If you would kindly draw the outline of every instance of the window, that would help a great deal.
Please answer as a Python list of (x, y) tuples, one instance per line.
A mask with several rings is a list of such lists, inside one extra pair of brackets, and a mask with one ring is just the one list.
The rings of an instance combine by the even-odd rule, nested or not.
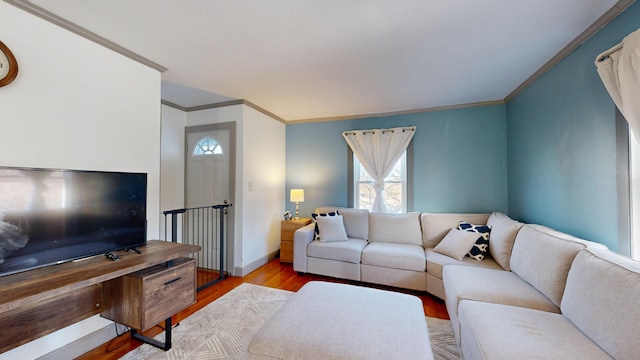
[[(390, 174), (385, 178), (383, 194), (384, 202), (387, 207), (387, 212), (392, 213), (402, 213), (407, 212), (407, 151), (405, 151), (394, 167)], [(353, 155), (353, 181), (354, 207), (357, 208), (371, 210), (375, 196), (374, 181), (364, 168), (355, 155)]]
[(192, 154), (193, 156), (212, 155), (219, 155), (223, 154), (222, 148), (219, 144), (214, 138), (210, 137), (205, 137), (197, 143), (194, 149)]

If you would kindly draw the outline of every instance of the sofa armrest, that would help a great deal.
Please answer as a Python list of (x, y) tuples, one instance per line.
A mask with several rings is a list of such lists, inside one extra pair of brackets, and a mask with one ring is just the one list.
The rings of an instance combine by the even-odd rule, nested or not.
[(311, 223), (295, 231), (294, 236), (294, 256), (293, 265), (294, 271), (303, 273), (307, 273), (307, 245), (314, 240), (314, 235), (315, 223)]

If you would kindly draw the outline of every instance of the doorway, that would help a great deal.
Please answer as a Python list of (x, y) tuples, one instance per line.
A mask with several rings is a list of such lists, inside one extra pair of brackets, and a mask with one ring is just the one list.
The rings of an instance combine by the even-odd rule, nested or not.
[[(223, 204), (233, 204), (235, 197), (235, 172), (236, 122), (232, 122), (185, 127), (185, 185), (184, 194), (185, 208), (190, 209), (206, 207)], [(225, 271), (231, 274), (234, 267), (234, 207), (230, 206), (225, 208), (226, 215), (223, 220), (212, 211), (194, 211), (194, 218), (190, 220), (194, 225), (184, 225), (193, 227), (192, 236), (198, 237), (200, 232), (212, 232), (218, 240), (211, 243), (201, 244), (202, 250), (197, 254), (198, 268), (204, 269)], [(223, 269), (219, 269), (220, 249), (224, 259)], [(224, 228), (223, 234), (218, 234), (217, 229)], [(226, 222), (221, 225), (220, 221)]]

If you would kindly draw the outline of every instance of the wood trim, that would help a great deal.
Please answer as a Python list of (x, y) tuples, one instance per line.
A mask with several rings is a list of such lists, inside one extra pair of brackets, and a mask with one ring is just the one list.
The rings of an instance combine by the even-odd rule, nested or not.
[(440, 107), (426, 108), (389, 112), (355, 115), (341, 116), (292, 120), (286, 121), (286, 124), (293, 124), (319, 122), (349, 120), (378, 117), (383, 117), (403, 115), (450, 110), (483, 106), (489, 106), (503, 104), (506, 102), (502, 100), (480, 102), (456, 105), (442, 106)]
[(286, 124), (290, 122), (269, 111), (247, 100), (243, 100), (243, 104), (256, 110), (280, 122)]
[(616, 152), (616, 164), (617, 196), (618, 210), (617, 214), (618, 242), (618, 252), (626, 256), (631, 257), (632, 253), (632, 225), (631, 184), (630, 161), (630, 136), (628, 123), (622, 113), (615, 107)]
[(244, 103), (244, 100), (240, 99), (241, 100), (234, 100), (217, 103), (201, 105), (192, 107), (187, 107), (186, 110), (188, 112), (204, 110), (222, 107), (232, 106), (236, 105), (240, 105)]
[(180, 110), (186, 112), (188, 111), (188, 108), (186, 108), (177, 104), (161, 99), (161, 104), (164, 105), (171, 107), (175, 109)]
[(164, 100), (161, 101), (162, 104), (187, 112), (198, 111), (223, 107), (238, 105), (243, 105), (247, 106), (268, 116), (284, 124), (288, 123), (288, 121), (269, 111), (245, 99), (240, 99), (236, 100), (233, 100), (217, 103), (208, 104), (190, 107), (184, 107), (180, 105)]
[(67, 20), (45, 9), (26, 0), (3, 0), (7, 3), (58, 26), (87, 39), (103, 46), (133, 60), (161, 72), (169, 69), (119, 45), (78, 25)]
[(407, 198), (406, 211), (411, 212), (415, 211), (415, 207), (414, 190), (415, 187), (414, 182), (414, 150), (413, 141), (411, 141), (407, 147), (406, 152), (406, 184)]

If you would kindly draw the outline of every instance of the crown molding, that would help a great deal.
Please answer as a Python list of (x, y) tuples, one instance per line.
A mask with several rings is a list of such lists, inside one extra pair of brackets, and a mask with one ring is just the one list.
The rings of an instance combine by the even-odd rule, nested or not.
[(125, 48), (80, 26), (52, 13), (45, 9), (26, 0), (3, 0), (7, 3), (58, 26), (107, 48), (133, 60), (161, 72), (165, 72), (167, 68)]
[(161, 104), (164, 105), (171, 107), (175, 109), (180, 110), (186, 112), (188, 111), (188, 108), (182, 106), (166, 100), (162, 99), (161, 100)]
[(501, 100), (481, 102), (447, 106), (407, 110), (390, 112), (373, 113), (354, 115), (304, 119), (292, 120), (286, 120), (271, 112), (245, 99), (234, 100), (191, 107), (186, 107), (164, 100), (161, 101), (162, 104), (182, 111), (188, 112), (197, 111), (236, 105), (245, 105), (254, 109), (284, 124), (291, 124), (334, 121), (349, 120), (378, 117), (383, 117), (421, 113), (459, 109), (466, 108), (504, 104), (505, 102)]
[(293, 124), (317, 122), (339, 121), (344, 120), (351, 120), (367, 118), (382, 117), (422, 113), (431, 112), (451, 110), (466, 108), (497, 105), (506, 103), (502, 100), (496, 100), (494, 101), (490, 101), (471, 103), (455, 105), (415, 109), (399, 111), (374, 113), (355, 115), (341, 116), (317, 118), (302, 119), (286, 121), (287, 124)]
[(188, 112), (204, 110), (222, 107), (224, 107), (236, 105), (240, 105), (244, 103), (244, 100), (240, 99), (238, 100), (234, 100), (217, 103), (207, 104), (190, 107), (187, 107), (186, 110)]
[(217, 103), (208, 104), (190, 107), (184, 107), (166, 100), (161, 100), (161, 104), (186, 112), (198, 111), (217, 108), (238, 105), (243, 105), (247, 106), (268, 116), (275, 120), (285, 124), (290, 123), (273, 113), (247, 100), (243, 99), (238, 100), (234, 100)]
[(243, 104), (254, 109), (255, 110), (260, 112), (284, 124), (289, 124), (290, 122), (271, 112), (247, 100), (243, 100)]

